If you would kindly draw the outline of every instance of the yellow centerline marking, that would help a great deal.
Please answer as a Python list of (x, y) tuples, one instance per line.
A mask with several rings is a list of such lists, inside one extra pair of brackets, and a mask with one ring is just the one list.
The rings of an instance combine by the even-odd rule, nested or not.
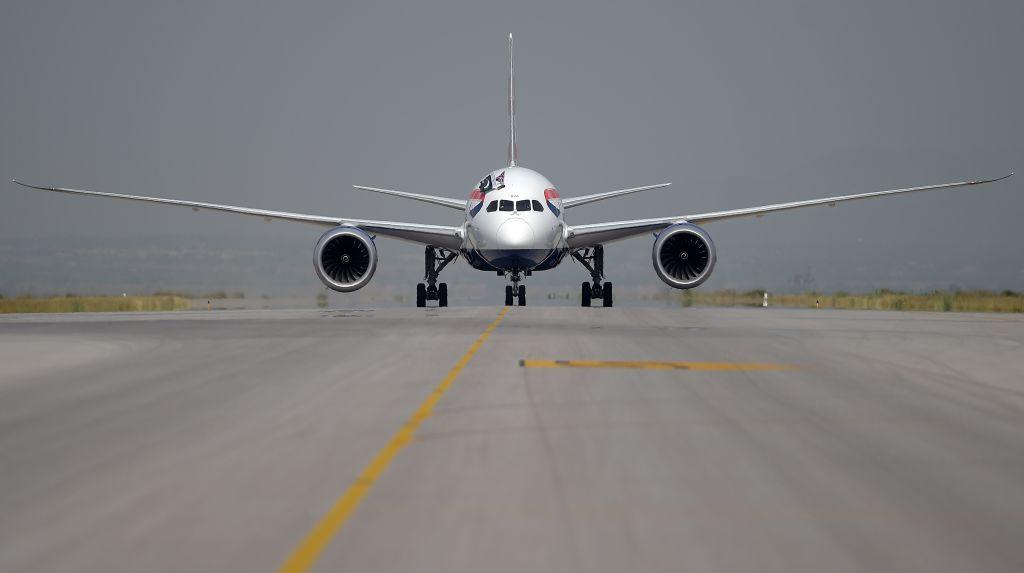
[(588, 360), (520, 360), (520, 366), (527, 368), (585, 368), (598, 369), (602, 368), (615, 369), (668, 370), (719, 371), (763, 371), (794, 370), (795, 366), (770, 363), (695, 362), (685, 361), (610, 361)]
[(340, 531), (379, 478), (388, 468), (396, 456), (411, 442), (418, 427), (431, 416), (437, 403), (506, 315), (510, 307), (504, 307), (497, 317), (475, 341), (440, 383), (385, 446), (376, 455), (328, 512), (314, 527), (279, 569), (279, 573), (297, 573), (309, 571), (332, 538)]

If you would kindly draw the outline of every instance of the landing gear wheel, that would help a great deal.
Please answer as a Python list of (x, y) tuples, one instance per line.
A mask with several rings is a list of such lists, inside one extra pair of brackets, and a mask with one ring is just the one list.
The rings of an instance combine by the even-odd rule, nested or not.
[(428, 300), (437, 300), (439, 308), (447, 306), (447, 287), (445, 283), (437, 283), (439, 273), (458, 257), (457, 252), (447, 249), (427, 245), (424, 252), (425, 260), (425, 269), (424, 278), (426, 284), (421, 283), (417, 285), (417, 307), (425, 307)]
[(418, 283), (416, 293), (416, 307), (425, 307), (427, 298), (426, 287), (425, 283)]
[(518, 288), (518, 306), (526, 306), (526, 290), (525, 285), (520, 285)]
[(607, 282), (601, 283), (604, 276), (603, 267), (603, 245), (595, 245), (578, 249), (570, 252), (573, 259), (580, 263), (590, 272), (592, 281), (582, 283), (581, 307), (590, 307), (595, 300), (601, 301), (605, 307), (612, 307), (612, 284)]
[(506, 285), (505, 290), (505, 306), (513, 306), (513, 290), (511, 285)]

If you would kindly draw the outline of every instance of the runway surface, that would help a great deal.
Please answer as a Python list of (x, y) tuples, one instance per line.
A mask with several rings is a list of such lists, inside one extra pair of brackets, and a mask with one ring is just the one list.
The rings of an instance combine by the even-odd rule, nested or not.
[(210, 312), (0, 317), (0, 571), (517, 571), (901, 571), (1024, 571), (1024, 316), (759, 309), (597, 309), (528, 307), (492, 308)]

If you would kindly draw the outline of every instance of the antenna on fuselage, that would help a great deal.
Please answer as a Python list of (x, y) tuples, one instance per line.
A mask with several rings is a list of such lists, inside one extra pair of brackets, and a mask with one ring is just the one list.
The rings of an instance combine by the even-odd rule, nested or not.
[(516, 144), (515, 129), (515, 89), (514, 76), (513, 53), (513, 37), (511, 33), (509, 35), (509, 64), (508, 87), (509, 142), (508, 145), (508, 167), (516, 167), (518, 160), (518, 149)]

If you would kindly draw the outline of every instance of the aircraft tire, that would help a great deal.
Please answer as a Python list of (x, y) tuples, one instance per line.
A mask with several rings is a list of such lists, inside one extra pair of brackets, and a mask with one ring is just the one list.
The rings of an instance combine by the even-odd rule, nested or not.
[(440, 283), (438, 286), (438, 307), (448, 307), (448, 291), (446, 283)]
[(520, 285), (518, 288), (518, 306), (526, 306), (526, 289), (525, 285)]
[(582, 282), (581, 299), (581, 307), (591, 307), (591, 286), (589, 282)]
[(603, 307), (613, 307), (613, 286), (611, 282), (605, 282), (602, 289), (603, 299)]
[(426, 287), (424, 283), (418, 283), (416, 289), (416, 306), (421, 308), (426, 306), (427, 295), (426, 294)]
[(513, 290), (511, 285), (506, 285), (505, 290), (505, 306), (513, 306)]

